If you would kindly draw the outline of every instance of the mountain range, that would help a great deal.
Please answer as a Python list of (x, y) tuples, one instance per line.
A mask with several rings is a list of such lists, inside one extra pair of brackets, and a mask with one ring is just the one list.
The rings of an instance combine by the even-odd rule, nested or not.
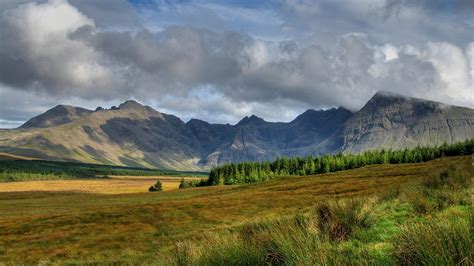
[(213, 165), (229, 162), (271, 160), (281, 156), (295, 156), (318, 155), (341, 152), (346, 153), (356, 153), (373, 149), (401, 149), (420, 145), (424, 146), (454, 143), (474, 137), (474, 109), (459, 107), (421, 99), (413, 98), (387, 92), (378, 92), (356, 113), (342, 107), (325, 110), (307, 110), (290, 122), (268, 122), (254, 115), (244, 118), (235, 125), (225, 124), (213, 124), (197, 119), (192, 119), (186, 123), (176, 116), (162, 113), (131, 100), (110, 109), (99, 108), (92, 110), (66, 105), (59, 105), (31, 119), (17, 129), (0, 129), (0, 152), (51, 160), (59, 160), (185, 170), (207, 170)]

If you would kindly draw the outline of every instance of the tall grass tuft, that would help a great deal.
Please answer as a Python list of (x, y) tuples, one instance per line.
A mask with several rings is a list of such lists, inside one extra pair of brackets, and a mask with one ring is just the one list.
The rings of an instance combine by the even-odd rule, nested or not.
[(240, 234), (230, 233), (231, 234), (209, 236), (205, 242), (206, 250), (202, 252), (200, 257), (191, 265), (264, 265), (264, 258), (265, 251), (263, 247), (255, 244), (257, 243), (246, 241)]
[(465, 219), (459, 219), (452, 221), (444, 219), (424, 222), (413, 223), (402, 227), (400, 233), (394, 238), (393, 243), (395, 250), (395, 254), (400, 264), (409, 265), (456, 265), (464, 261), (473, 261), (473, 246), (474, 244), (470, 230), (470, 223)]
[(363, 229), (368, 228), (372, 223), (369, 208), (365, 207), (361, 200), (357, 199), (352, 199), (350, 200), (342, 201), (338, 200), (332, 201), (322, 201), (318, 203), (315, 208), (316, 223), (318, 228), (321, 233), (326, 235), (331, 241), (342, 241), (352, 236), (356, 229), (362, 228)]
[(196, 254), (195, 253), (195, 248), (190, 244), (192, 243), (184, 241), (182, 242), (177, 242), (175, 245), (173, 252), (173, 261), (175, 265), (182, 266), (192, 265), (193, 263), (193, 258)]

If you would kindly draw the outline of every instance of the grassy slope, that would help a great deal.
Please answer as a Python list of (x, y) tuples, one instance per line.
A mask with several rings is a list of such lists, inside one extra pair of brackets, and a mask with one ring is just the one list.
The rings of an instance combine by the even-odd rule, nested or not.
[(109, 178), (99, 178), (56, 180), (39, 180), (29, 181), (7, 182), (0, 182), (0, 192), (55, 192), (71, 192), (84, 193), (107, 194), (115, 194), (138, 193), (147, 192), (150, 186), (156, 183), (157, 179), (161, 181), (163, 190), (171, 190), (178, 189), (182, 178), (186, 180), (200, 180), (200, 178), (192, 177), (162, 176), (109, 176)]
[(23, 156), (17, 155), (6, 153), (0, 152), (0, 161), (4, 161), (21, 160), (34, 160), (35, 158)]
[[(212, 231), (217, 232), (259, 219), (291, 216), (296, 213), (308, 211), (314, 205), (318, 198), (366, 196), (374, 194), (394, 185), (399, 185), (425, 176), (427, 172), (453, 164), (470, 164), (470, 156), (446, 158), (421, 164), (391, 165), (382, 165), (370, 166), (359, 169), (314, 176), (281, 178), (259, 184), (239, 186), (225, 186), (207, 187), (175, 191), (121, 195), (92, 195), (65, 193), (0, 193), (0, 261), (8, 262), (69, 261), (97, 261), (101, 262), (124, 261), (144, 261), (151, 262), (168, 255), (176, 241), (193, 239), (197, 241), (207, 235), (202, 233)], [(382, 232), (393, 230), (393, 224), (398, 218), (401, 222), (407, 214), (406, 206), (392, 212), (395, 218), (383, 217), (386, 225)]]
[(52, 180), (78, 178), (87, 178), (102, 177), (111, 175), (122, 176), (186, 176), (207, 177), (207, 173), (201, 172), (192, 172), (169, 170), (127, 167), (121, 166), (93, 164), (69, 162), (48, 161), (38, 160), (0, 160), (0, 182), (22, 181), (35, 180)]
[[(113, 128), (106, 133), (103, 128), (109, 122), (115, 119), (130, 119), (146, 128), (150, 118), (161, 118), (163, 114), (144, 108), (122, 108), (117, 110), (105, 110), (91, 114), (66, 124), (45, 128), (0, 130), (0, 151), (20, 155), (31, 156), (47, 160), (64, 160), (100, 164), (137, 166), (139, 167), (152, 168), (156, 167), (166, 169), (186, 169), (200, 171), (204, 169), (195, 165), (196, 159), (181, 153), (170, 157), (163, 157), (163, 154), (176, 154), (172, 152), (153, 152), (149, 153), (141, 150), (136, 144), (130, 142), (122, 137), (122, 128)], [(148, 145), (150, 141), (156, 141), (154, 134), (147, 134), (147, 130), (137, 130), (138, 126), (132, 128), (134, 138)], [(173, 148), (173, 145), (166, 148)], [(131, 124), (126, 127), (130, 128)], [(88, 128), (87, 132), (84, 127)]]

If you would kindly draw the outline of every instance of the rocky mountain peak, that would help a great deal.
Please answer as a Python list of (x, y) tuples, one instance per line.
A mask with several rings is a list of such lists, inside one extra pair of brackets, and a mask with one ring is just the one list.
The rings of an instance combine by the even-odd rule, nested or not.
[(118, 109), (127, 109), (125, 108), (134, 109), (141, 109), (147, 107), (133, 100), (127, 100), (119, 105)]
[(32, 118), (19, 127), (24, 129), (29, 128), (43, 128), (65, 124), (75, 120), (89, 114), (93, 111), (83, 108), (66, 105), (57, 105), (44, 113)]
[(352, 115), (352, 112), (342, 107), (338, 107), (340, 108), (333, 108), (326, 110), (321, 109), (319, 110), (309, 109), (295, 118), (291, 123), (310, 123), (319, 122), (322, 120), (332, 119), (336, 116), (349, 117)]
[(191, 119), (185, 124), (190, 125), (207, 125), (211, 124), (209, 122), (198, 119), (193, 118)]
[[(164, 114), (134, 101), (127, 101), (115, 108), (93, 111), (68, 105), (59, 105), (25, 123), (20, 130), (6, 130), (0, 132), (0, 149), (23, 151), (27, 144), (35, 154), (44, 154), (44, 158), (56, 158), (62, 160), (77, 160), (76, 151), (82, 151), (89, 161), (150, 167), (185, 169), (207, 169), (212, 165), (227, 162), (236, 162), (252, 160), (271, 160), (280, 156), (298, 156), (317, 155), (340, 152), (355, 153), (373, 149), (402, 149), (408, 147), (438, 145), (445, 143), (453, 143), (471, 138), (474, 134), (474, 109), (446, 105), (436, 102), (381, 91), (375, 94), (362, 109), (354, 113), (343, 107), (321, 110), (309, 109), (290, 122), (272, 123), (254, 115), (245, 117), (235, 125), (210, 123), (197, 119), (193, 119), (185, 123), (176, 116)], [(74, 126), (59, 126), (72, 122)], [(136, 154), (133, 158), (128, 154)]]
[(242, 119), (236, 124), (237, 126), (250, 125), (255, 125), (265, 123), (267, 122), (263, 119), (255, 115), (251, 115), (250, 117), (246, 116)]
[(386, 107), (390, 106), (391, 107), (398, 105), (402, 105), (413, 101), (415, 99), (409, 97), (394, 93), (386, 91), (378, 91), (378, 92), (373, 95), (373, 96), (366, 104), (361, 110), (362, 111), (368, 111), (376, 109), (381, 110)]

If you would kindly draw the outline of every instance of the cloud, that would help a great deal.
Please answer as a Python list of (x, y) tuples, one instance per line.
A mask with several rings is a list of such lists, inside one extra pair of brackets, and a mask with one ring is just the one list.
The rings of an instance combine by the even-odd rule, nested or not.
[(96, 26), (103, 28), (117, 29), (119, 30), (124, 29), (137, 28), (141, 27), (140, 19), (134, 11), (131, 5), (125, 0), (99, 0), (101, 1), (93, 0), (70, 0), (71, 5), (77, 8), (82, 13), (94, 21)]
[[(429, 37), (409, 39), (420, 31), (424, 32), (437, 23), (424, 24), (410, 32), (396, 31), (396, 21), (400, 20), (401, 29), (426, 17), (426, 4), (413, 5), (389, 0), (370, 1), (372, 5), (349, 5), (344, 1), (323, 1), (314, 5), (307, 1), (287, 1), (281, 14), (292, 14), (281, 26), (283, 32), (304, 22), (309, 26), (305, 31), (314, 33), (311, 38), (278, 40), (258, 38), (247, 33), (229, 30), (225, 27), (216, 30), (186, 25), (165, 26), (157, 31), (142, 26), (126, 3), (116, 2), (112, 9), (125, 16), (123, 23), (100, 3), (88, 1), (51, 0), (47, 2), (22, 4), (0, 14), (0, 82), (4, 84), (3, 94), (18, 99), (28, 94), (43, 102), (15, 116), (15, 107), (3, 108), (0, 119), (18, 121), (54, 102), (105, 103), (133, 98), (188, 119), (193, 116), (216, 122), (237, 121), (241, 116), (254, 113), (270, 120), (290, 120), (298, 113), (307, 108), (323, 108), (342, 105), (353, 110), (360, 108), (376, 90), (386, 90), (448, 103), (473, 107), (473, 65), (474, 45), (472, 41), (461, 44), (447, 41), (437, 41), (438, 37), (449, 40), (454, 36), (465, 37), (464, 32), (468, 27), (461, 28), (451, 35), (444, 32), (456, 24), (450, 24), (435, 34), (435, 40), (424, 41)], [(210, 4), (199, 6), (214, 10), (231, 12), (231, 8)], [(346, 20), (330, 20), (333, 15), (345, 16)], [(25, 101), (19, 101), (17, 106), (29, 106)], [(388, 35), (395, 35), (396, 39), (389, 41)], [(414, 40), (409, 45), (400, 40)], [(255, 13), (240, 13), (240, 17)], [(185, 10), (189, 11), (193, 5), (188, 5)]]
[(91, 48), (82, 43), (69, 39), (68, 34), (85, 25), (94, 25), (94, 21), (85, 16), (67, 2), (59, 0), (53, 0), (45, 4), (29, 3), (4, 13), (1, 19), (2, 31), (1, 29), (2, 41), (0, 45), (0, 80), (8, 85), (20, 88), (38, 88), (50, 90), (54, 93), (69, 93), (71, 88), (91, 89), (95, 87), (109, 87), (113, 84), (110, 70), (101, 64), (99, 55)]
[(420, 45), (430, 41), (440, 42), (444, 41), (463, 46), (467, 42), (472, 42), (471, 33), (474, 29), (474, 22), (472, 14), (471, 1), (393, 0), (364, 0), (355, 2), (350, 0), (322, 0), (317, 2), (309, 0), (286, 0), (283, 5), (281, 12), (286, 19), (284, 27), (291, 31), (300, 33), (296, 36), (305, 37), (311, 41), (316, 40), (324, 46), (331, 47), (337, 37), (350, 32), (357, 32), (362, 31), (369, 35), (372, 40), (379, 44), (390, 42), (399, 45), (410, 43), (416, 45)]

